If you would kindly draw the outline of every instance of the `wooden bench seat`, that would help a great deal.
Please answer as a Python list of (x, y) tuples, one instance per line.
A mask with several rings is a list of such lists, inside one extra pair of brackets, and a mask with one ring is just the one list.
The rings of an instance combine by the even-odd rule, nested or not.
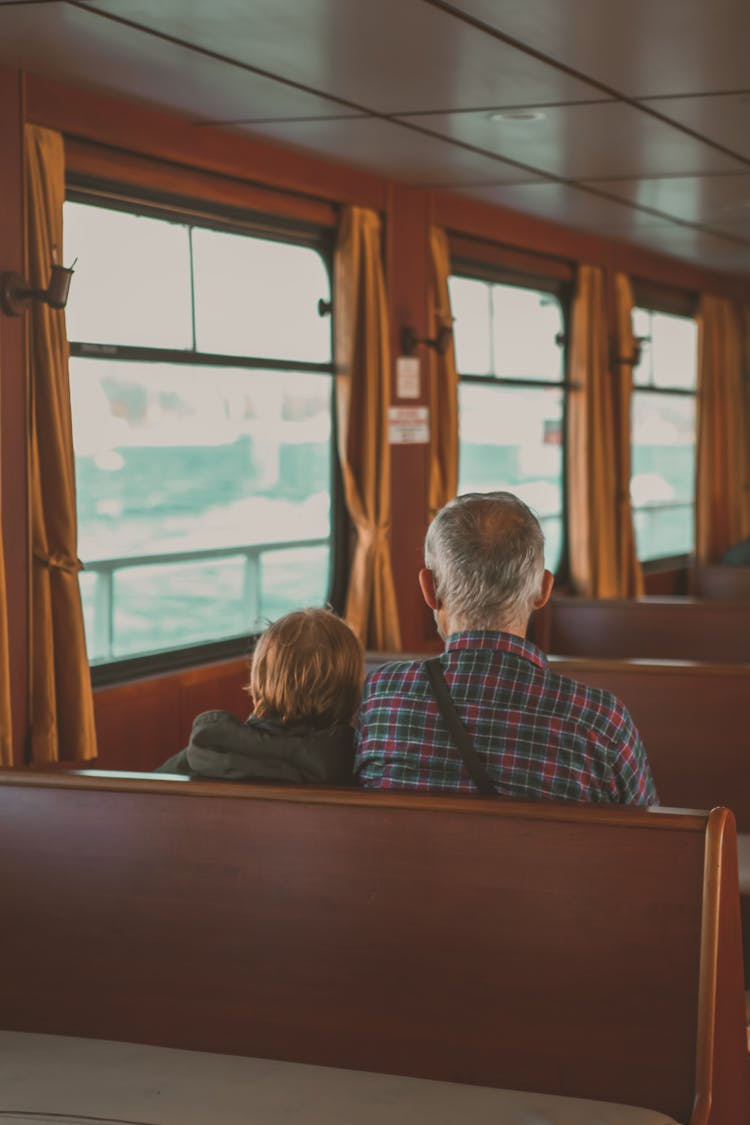
[(553, 598), (533, 622), (534, 637), (546, 652), (569, 656), (612, 659), (643, 658), (689, 660), (724, 663), (750, 663), (750, 601), (734, 602), (687, 598), (590, 599), (560, 597)]
[(11, 773), (0, 776), (0, 884), (5, 924), (0, 930), (0, 956), (11, 969), (0, 979), (0, 1014), (8, 1030), (79, 1036), (245, 1055), (621, 1103), (659, 1112), (685, 1125), (732, 1125), (750, 1118), (734, 818), (724, 809), (708, 814), (526, 804), (469, 798), (277, 789), (189, 781)]
[(31, 1125), (87, 1125), (93, 1120), (100, 1125), (122, 1125), (125, 1111), (129, 1122), (147, 1122), (151, 1125), (346, 1125), (456, 1125), (459, 1121), (479, 1125), (675, 1125), (674, 1119), (652, 1110), (595, 1101), (279, 1061), (202, 1053), (109, 1041), (0, 1031), (0, 1118), (4, 1125)]

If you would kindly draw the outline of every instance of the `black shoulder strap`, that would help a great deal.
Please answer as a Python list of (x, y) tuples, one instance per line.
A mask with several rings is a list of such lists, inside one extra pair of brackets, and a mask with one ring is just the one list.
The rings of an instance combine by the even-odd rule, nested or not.
[(461, 755), (465, 766), (479, 792), (485, 795), (497, 795), (497, 790), (474, 748), (470, 735), (455, 709), (443, 672), (439, 656), (423, 662), (425, 667), (436, 702)]

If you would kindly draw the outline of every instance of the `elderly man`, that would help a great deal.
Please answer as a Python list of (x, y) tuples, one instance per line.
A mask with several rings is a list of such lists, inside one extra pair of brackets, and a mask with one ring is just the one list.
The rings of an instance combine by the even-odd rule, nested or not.
[(359, 783), (366, 787), (492, 793), (515, 798), (651, 804), (657, 799), (644, 748), (627, 710), (615, 696), (553, 673), (542, 651), (525, 639), (530, 614), (549, 600), (554, 576), (544, 569), (544, 537), (537, 519), (524, 503), (508, 492), (459, 496), (439, 512), (428, 529), (425, 545), (425, 568), (418, 575), (422, 593), (433, 614), (446, 651), (433, 662), (410, 661), (385, 664), (368, 678), (360, 711), (355, 768)]

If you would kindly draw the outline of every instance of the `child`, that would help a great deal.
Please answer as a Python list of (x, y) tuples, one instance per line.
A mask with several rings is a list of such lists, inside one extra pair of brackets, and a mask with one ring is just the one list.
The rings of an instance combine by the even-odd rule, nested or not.
[(359, 704), (364, 676), (364, 656), (361, 644), (347, 624), (325, 609), (305, 609), (288, 614), (272, 624), (258, 640), (250, 667), (249, 691), (255, 708), (245, 723), (225, 711), (206, 711), (194, 720), (189, 745), (158, 768), (157, 772), (187, 773), (193, 776), (237, 780), (343, 785), (353, 784), (353, 729), (351, 724)]

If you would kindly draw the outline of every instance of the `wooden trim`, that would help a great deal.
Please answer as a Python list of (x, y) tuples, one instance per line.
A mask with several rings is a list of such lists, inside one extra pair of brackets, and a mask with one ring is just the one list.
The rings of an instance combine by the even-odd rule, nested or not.
[(232, 131), (196, 124), (187, 118), (157, 108), (141, 106), (90, 90), (57, 82), (37, 75), (27, 74), (28, 121), (59, 130), (67, 141), (87, 141), (109, 151), (107, 160), (113, 160), (116, 153), (153, 157), (165, 164), (267, 185), (314, 200), (357, 204), (383, 210), (386, 198), (386, 179), (344, 164), (303, 154), (276, 144), (255, 138), (239, 130)]
[(713, 809), (710, 814), (706, 833), (701, 927), (702, 931), (698, 1002), (698, 1032), (696, 1046), (695, 1103), (690, 1125), (708, 1125), (712, 1102), (715, 1025), (717, 1000), (720, 898), (725, 828), (730, 814), (726, 809)]
[(540, 254), (570, 262), (590, 264), (652, 281), (659, 285), (680, 291), (709, 292), (739, 301), (750, 301), (750, 279), (741, 275), (708, 270), (635, 244), (613, 238), (607, 238), (563, 226), (550, 220), (513, 211), (504, 207), (446, 192), (436, 192), (434, 200), (434, 222), (454, 234), (515, 247), (523, 252)]
[(551, 280), (566, 283), (574, 281), (575, 271), (573, 264), (565, 260), (538, 253), (521, 251), (503, 244), (485, 241), (481, 239), (448, 232), (451, 257), (464, 262), (476, 262), (502, 273), (526, 278), (528, 283), (538, 280), (543, 283)]
[[(28, 516), (28, 456), (27, 435), (29, 418), (28, 337), (28, 317), (3, 317), (0, 326), (0, 395), (2, 402), (0, 413), (0, 477), (7, 611), (12, 722), (12, 758), (16, 765), (23, 765), (25, 740), (29, 722), (29, 594), (30, 522)], [(25, 112), (23, 76), (16, 70), (0, 68), (0, 134), (3, 146), (3, 158), (0, 170), (0, 242), (3, 252), (1, 269), (27, 276), (25, 253), (25, 172), (23, 130)]]
[(656, 311), (689, 318), (696, 317), (699, 297), (699, 293), (695, 291), (666, 287), (652, 281), (634, 277), (632, 281), (635, 305)]
[(55, 788), (117, 792), (139, 792), (145, 795), (160, 793), (178, 796), (202, 796), (254, 801), (277, 801), (306, 805), (337, 805), (391, 808), (412, 808), (472, 815), (501, 816), (509, 819), (612, 824), (621, 824), (624, 817), (641, 828), (674, 830), (676, 821), (687, 829), (703, 831), (706, 820), (705, 812), (652, 808), (589, 805), (579, 806), (574, 803), (530, 803), (493, 798), (444, 796), (426, 793), (381, 791), (316, 787), (241, 784), (191, 780), (178, 776), (108, 771), (84, 770), (67, 772), (0, 770), (0, 786)]
[(629, 669), (634, 672), (647, 671), (649, 675), (657, 677), (661, 674), (672, 674), (678, 671), (683, 678), (697, 678), (702, 682), (709, 678), (735, 678), (739, 675), (747, 677), (750, 690), (750, 664), (739, 663), (735, 664), (706, 663), (694, 660), (666, 659), (653, 657), (635, 658), (604, 658), (568, 656), (550, 654), (547, 658), (552, 671), (557, 671), (560, 666), (565, 665), (565, 675), (574, 675), (566, 669), (574, 667), (579, 673), (592, 672), (606, 674), (608, 670), (621, 672)]
[(72, 139), (65, 143), (67, 177), (94, 181), (111, 187), (114, 195), (124, 196), (123, 188), (132, 188), (137, 198), (163, 199), (194, 200), (214, 205), (262, 214), (278, 216), (326, 227), (334, 227), (338, 221), (338, 209), (331, 204), (259, 185), (248, 180), (188, 169), (147, 156), (128, 153), (83, 140)]

